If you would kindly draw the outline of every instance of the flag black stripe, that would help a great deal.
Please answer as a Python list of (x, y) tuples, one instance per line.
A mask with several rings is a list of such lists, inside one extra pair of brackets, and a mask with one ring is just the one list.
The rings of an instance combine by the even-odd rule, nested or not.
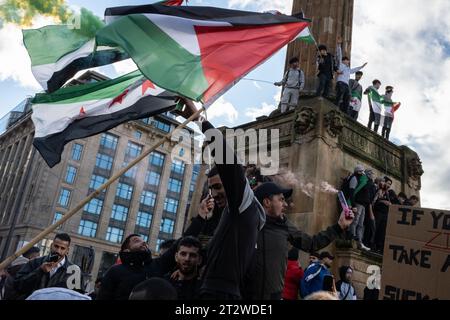
[(303, 22), (309, 22), (309, 20), (297, 17), (284, 15), (276, 15), (269, 13), (260, 13), (227, 9), (213, 7), (191, 6), (175, 6), (177, 7), (160, 5), (142, 5), (140, 6), (124, 6), (107, 8), (105, 11), (105, 17), (112, 16), (121, 16), (131, 14), (159, 14), (173, 16), (190, 19), (201, 20), (209, 20), (227, 22), (233, 25), (240, 26), (244, 26), (255, 25), (253, 26)]
[(88, 117), (78, 120), (70, 124), (66, 129), (61, 132), (50, 135), (45, 137), (35, 138), (33, 143), (49, 167), (53, 167), (61, 161), (61, 155), (66, 144), (73, 140), (89, 137), (109, 130), (121, 124), (132, 120), (136, 120), (152, 116), (172, 110), (175, 106), (175, 95), (169, 92), (165, 92), (157, 96), (147, 96), (141, 99), (133, 105), (127, 108), (111, 114)]

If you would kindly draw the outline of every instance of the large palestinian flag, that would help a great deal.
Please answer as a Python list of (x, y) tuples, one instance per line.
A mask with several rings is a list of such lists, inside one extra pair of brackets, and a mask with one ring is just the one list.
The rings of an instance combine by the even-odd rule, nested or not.
[(98, 46), (120, 47), (129, 54), (144, 75), (160, 86), (194, 100), (210, 104), (245, 75), (295, 38), (308, 25), (308, 21), (297, 17), (240, 11), (209, 7), (172, 7), (160, 5), (147, 5), (110, 8), (105, 11), (105, 19), (112, 22), (97, 32), (96, 38)]
[(375, 88), (371, 86), (369, 89), (368, 95), (372, 105), (372, 108), (375, 114), (376, 113), (382, 115), (384, 115), (385, 111), (384, 108), (383, 99), (382, 97)]
[(88, 137), (109, 130), (124, 122), (152, 116), (172, 109), (175, 105), (175, 95), (156, 86), (150, 81), (144, 78), (138, 70), (116, 79), (103, 81), (98, 83), (87, 84), (63, 88), (51, 94), (37, 94), (32, 101), (32, 120), (35, 126), (35, 132), (34, 145), (51, 168), (60, 162), (64, 145), (73, 140)]

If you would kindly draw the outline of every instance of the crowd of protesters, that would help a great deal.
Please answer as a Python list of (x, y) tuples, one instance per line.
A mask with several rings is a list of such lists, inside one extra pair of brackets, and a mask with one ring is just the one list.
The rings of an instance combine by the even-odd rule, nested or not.
[[(324, 291), (334, 292), (335, 299), (350, 300), (357, 298), (351, 282), (353, 268), (346, 266), (340, 267), (340, 281), (335, 283), (329, 271), (334, 258), (328, 251), (317, 253), (337, 239), (347, 239), (349, 233), (357, 240), (362, 249), (382, 250), (389, 205), (404, 202), (413, 205), (417, 198), (409, 198), (390, 189), (392, 182), (389, 178), (375, 179), (370, 171), (358, 166), (353, 174), (345, 179), (348, 201), (353, 210), (341, 212), (335, 224), (314, 235), (310, 235), (295, 226), (287, 219), (288, 199), (292, 197), (293, 190), (284, 188), (267, 177), (263, 177), (256, 166), (243, 167), (238, 161), (236, 155), (223, 140), (223, 154), (234, 154), (234, 164), (217, 164), (208, 172), (207, 191), (203, 196), (198, 212), (181, 238), (164, 244), (158, 257), (153, 257), (146, 241), (138, 234), (129, 234), (122, 243), (119, 254), (120, 261), (111, 267), (96, 283), (94, 291), (87, 294), (79, 287), (73, 286), (73, 265), (68, 258), (71, 239), (69, 235), (62, 233), (54, 237), (49, 254), (41, 257), (37, 248), (32, 248), (14, 262), (2, 277), (2, 299), (48, 300), (53, 299), (88, 300), (127, 300), (172, 299), (191, 300), (195, 299), (212, 300), (267, 300), (325, 299)], [(303, 270), (298, 262), (300, 250), (310, 255), (310, 264)], [(183, 115), (188, 118), (196, 111), (195, 106), (188, 103)], [(208, 121), (202, 121), (201, 130), (215, 130), (221, 135)]]
[[(359, 67), (351, 68), (350, 63), (350, 58), (342, 54), (342, 39), (338, 38), (336, 57), (328, 52), (327, 46), (323, 45), (318, 46), (317, 68), (318, 82), (316, 92), (316, 97), (330, 98), (331, 86), (334, 79), (336, 83), (334, 103), (342, 113), (357, 121), (362, 106), (363, 94), (367, 95), (370, 113), (369, 116), (368, 128), (378, 133), (379, 128), (382, 124), (381, 134), (383, 138), (389, 140), (394, 118), (395, 111), (400, 107), (399, 103), (394, 103), (392, 99), (394, 88), (393, 86), (386, 86), (384, 96), (380, 92), (381, 101), (386, 106), (381, 108), (373, 105), (371, 92), (372, 88), (377, 94), (381, 86), (381, 82), (376, 79), (372, 81), (373, 85), (364, 90), (360, 82), (364, 74), (361, 70), (368, 64), (366, 63)], [(301, 92), (304, 88), (305, 84), (305, 76), (303, 71), (300, 67), (299, 59), (295, 57), (290, 59), (289, 64), (289, 68), (285, 74), (282, 81), (274, 83), (277, 86), (282, 86), (283, 88), (280, 105), (281, 113), (293, 110), (298, 106)], [(354, 79), (351, 79), (351, 74), (355, 74)]]

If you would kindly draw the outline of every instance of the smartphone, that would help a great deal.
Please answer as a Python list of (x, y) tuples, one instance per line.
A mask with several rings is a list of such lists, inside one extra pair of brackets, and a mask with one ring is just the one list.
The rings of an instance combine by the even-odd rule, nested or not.
[(334, 277), (331, 275), (325, 275), (323, 281), (323, 291), (334, 292)]
[(53, 254), (49, 256), (48, 261), (49, 262), (57, 262), (60, 258), (61, 257), (57, 254)]
[(344, 195), (342, 191), (339, 191), (338, 194), (338, 198), (342, 208), (343, 209), (345, 213), (345, 217), (347, 220), (351, 220), (351, 211), (348, 205)]

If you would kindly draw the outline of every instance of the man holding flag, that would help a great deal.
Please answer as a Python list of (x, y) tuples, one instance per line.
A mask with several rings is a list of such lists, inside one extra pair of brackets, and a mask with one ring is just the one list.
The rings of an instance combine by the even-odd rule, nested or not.
[(362, 97), (363, 89), (360, 83), (359, 82), (363, 75), (363, 72), (359, 71), (355, 73), (355, 79), (351, 79), (349, 83), (349, 84), (351, 95), (349, 113), (350, 117), (356, 121), (357, 121), (359, 114), (359, 113), (361, 106)]
[(383, 103), (385, 107), (384, 110), (384, 117), (385, 115), (384, 122), (382, 131), (382, 135), (385, 139), (389, 140), (389, 137), (394, 119), (394, 113), (400, 108), (401, 104), (402, 103), (395, 103), (392, 101), (392, 97), (394, 90), (395, 89), (391, 86), (387, 86), (386, 89), (385, 95), (383, 97)]

